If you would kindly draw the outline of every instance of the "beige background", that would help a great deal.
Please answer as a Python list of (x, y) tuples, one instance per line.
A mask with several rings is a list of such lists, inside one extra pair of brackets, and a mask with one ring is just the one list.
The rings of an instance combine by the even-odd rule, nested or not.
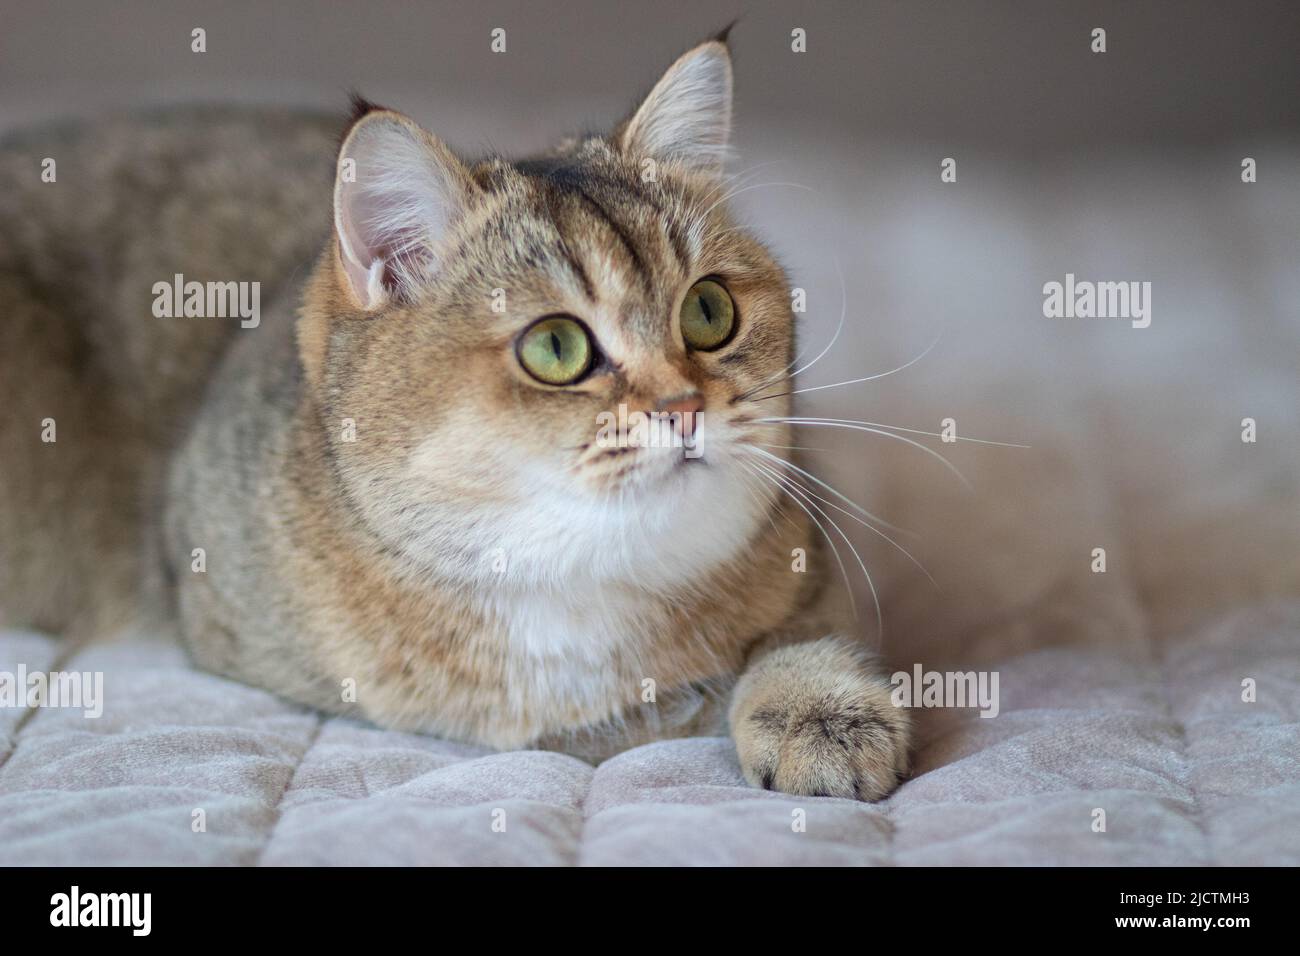
[[(509, 150), (535, 147), (559, 126), (608, 121), (684, 46), (740, 16), (735, 33), (742, 132), (760, 125), (842, 131), (875, 141), (899, 139), (957, 148), (981, 145), (1040, 153), (1132, 143), (1222, 145), (1238, 138), (1300, 127), (1299, 6), (1288, 2), (805, 2), (553, 0), (328, 3), (282, 2), (50, 2), (3, 0), (0, 7), (0, 124), (156, 102), (197, 99), (335, 105), (350, 86), (403, 107), (468, 148), (487, 141)], [(1085, 39), (1095, 25), (1109, 29), (1109, 53), (1093, 57)], [(509, 53), (488, 55), (488, 31), (498, 26), (508, 29)], [(808, 54), (791, 56), (788, 37), (794, 25), (808, 29)], [(188, 34), (197, 25), (208, 31), (208, 53), (191, 54)]]
[[(806, 387), (881, 372), (909, 360), (939, 335), (936, 350), (902, 375), (806, 395), (808, 412), (935, 430), (943, 417), (956, 417), (963, 435), (1031, 443), (1033, 450), (940, 446), (976, 483), (976, 496), (961, 496), (938, 463), (913, 448), (869, 435), (819, 429), (803, 443), (832, 450), (815, 458), (818, 470), (870, 507), (923, 533), (915, 548), (945, 589), (942, 601), (898, 554), (850, 528), (891, 601), (892, 633), (969, 636), (970, 623), (1062, 588), (1091, 587), (1082, 557), (1120, 532), (1144, 556), (1118, 559), (1139, 588), (1171, 587), (1190, 608), (1225, 588), (1290, 589), (1295, 558), (1300, 271), (1300, 5), (1292, 3), (576, 3), (1, 3), (0, 128), (161, 103), (231, 101), (342, 107), (348, 88), (408, 112), (462, 151), (538, 149), (559, 132), (612, 123), (680, 51), (740, 14), (732, 39), (737, 66), (737, 159), (734, 168), (752, 188), (734, 198), (809, 294), (801, 338), (809, 356), (822, 350), (843, 312), (846, 329), (826, 358), (800, 379)], [(1081, 278), (1153, 282), (1154, 324), (1139, 332), (1122, 320), (1045, 320), (1042, 285), (1072, 272)], [(1260, 419), (1260, 446), (1241, 446), (1239, 421), (1249, 415)], [(1241, 156), (1259, 160), (1259, 183), (1240, 183)], [(1107, 28), (1109, 53), (1089, 52), (1091, 27)], [(940, 184), (939, 161), (958, 159), (958, 183)], [(489, 31), (508, 30), (508, 53), (489, 53)], [(808, 30), (808, 53), (789, 52), (792, 27)], [(205, 27), (208, 53), (190, 52), (190, 29)]]

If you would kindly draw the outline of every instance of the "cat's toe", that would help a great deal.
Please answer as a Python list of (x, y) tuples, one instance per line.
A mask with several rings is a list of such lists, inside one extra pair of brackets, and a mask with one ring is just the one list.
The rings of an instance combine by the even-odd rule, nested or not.
[(893, 790), (906, 766), (906, 740), (899, 732), (895, 721), (883, 720), (870, 707), (843, 701), (823, 701), (807, 710), (777, 716), (769, 712), (752, 715), (749, 720), (756, 725), (740, 758), (747, 779), (756, 786), (799, 795), (840, 797), (869, 801), (878, 800)]
[(910, 723), (908, 711), (892, 702), (890, 684), (874, 663), (849, 641), (830, 638), (778, 648), (755, 662), (737, 684), (729, 713), (732, 734), (743, 773), (752, 785), (798, 795), (829, 796), (872, 801), (888, 795), (907, 771)]

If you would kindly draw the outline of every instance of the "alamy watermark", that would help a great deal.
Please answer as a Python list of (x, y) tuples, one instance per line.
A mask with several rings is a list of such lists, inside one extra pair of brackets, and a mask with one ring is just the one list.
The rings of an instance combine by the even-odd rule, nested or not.
[(1043, 315), (1049, 318), (1129, 318), (1133, 328), (1145, 329), (1151, 325), (1151, 281), (1100, 281), (1076, 280), (1074, 273), (1067, 273), (1064, 282), (1052, 281), (1045, 283), (1042, 290), (1044, 294)]
[(82, 709), (85, 717), (95, 719), (103, 714), (103, 672), (28, 671), (25, 665), (19, 664), (16, 672), (0, 671), (0, 707), (61, 708)]
[(995, 718), (1000, 711), (999, 694), (999, 671), (942, 672), (924, 670), (921, 664), (916, 663), (912, 672), (898, 671), (891, 675), (891, 702), (897, 707), (934, 708), (979, 708), (981, 718)]
[(620, 403), (617, 413), (605, 410), (596, 415), (598, 429), (595, 443), (598, 448), (670, 447), (683, 449), (684, 458), (699, 458), (704, 453), (699, 443), (703, 413), (698, 411), (648, 412), (629, 410), (625, 404)]
[(79, 885), (73, 885), (67, 893), (56, 893), (51, 898), (50, 925), (54, 927), (118, 927), (131, 929), (133, 935), (139, 937), (150, 935), (152, 894), (148, 892), (97, 893), (81, 891)]
[(183, 274), (174, 274), (172, 282), (158, 281), (151, 287), (154, 298), (152, 309), (154, 317), (163, 318), (193, 317), (198, 318), (239, 318), (242, 328), (256, 328), (260, 323), (260, 281), (212, 281), (206, 282), (186, 281)]

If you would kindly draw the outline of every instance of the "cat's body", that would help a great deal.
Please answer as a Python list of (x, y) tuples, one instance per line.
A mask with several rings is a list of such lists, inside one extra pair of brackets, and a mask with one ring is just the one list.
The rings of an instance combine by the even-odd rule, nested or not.
[[(857, 642), (832, 635), (811, 515), (795, 496), (774, 493), (771, 464), (753, 449), (791, 446), (787, 426), (757, 420), (788, 414), (788, 398), (752, 401), (790, 370), (794, 338), (785, 277), (764, 249), (727, 219), (719, 161), (729, 127), (730, 61), (716, 40), (686, 54), (613, 136), (574, 140), (539, 161), (462, 163), (401, 115), (363, 105), (338, 154), (333, 236), (329, 235), (327, 123), (317, 119), (208, 117), (208, 121), (123, 129), (120, 161), (103, 161), (104, 144), (68, 148), (99, 152), (89, 183), (64, 159), (55, 185), (36, 178), (47, 141), (3, 154), (6, 171), (33, 184), (0, 209), (38, 231), (5, 235), (0, 250), (5, 458), (0, 477), (0, 605), (15, 622), (90, 632), (126, 615), (141, 590), (156, 590), (178, 609), (184, 637), (201, 665), (322, 709), (497, 746), (557, 746), (596, 756), (657, 736), (720, 731), (728, 715), (747, 777), (784, 790), (874, 798), (888, 791), (906, 765), (907, 721)], [(186, 279), (262, 282), (260, 323), (150, 315), (151, 289), (180, 272)], [(600, 414), (620, 408), (677, 414), (637, 439), (611, 448), (593, 439)], [(97, 188), (113, 193), (99, 218), (78, 208)], [(578, 350), (585, 365), (561, 382), (555, 376)], [(699, 440), (703, 457), (687, 456), (673, 438)], [(57, 442), (40, 441), (45, 418), (57, 420)], [(52, 215), (43, 190), (62, 190)], [(144, 204), (118, 222), (116, 207)]]
[[(185, 109), (26, 132), (5, 138), (0, 154), (0, 358), (0, 621), (96, 636), (137, 616), (141, 598), (158, 602), (161, 582), (156, 548), (161, 488), (167, 456), (183, 436), (217, 362), (237, 335), (263, 335), (230, 319), (154, 318), (152, 285), (180, 273), (188, 278), (260, 281), (263, 310), (291, 297), (329, 233), (329, 213), (321, 207), (321, 190), (328, 190), (339, 118), (278, 111)], [(43, 181), (46, 159), (54, 159), (54, 182)], [(41, 424), (53, 419), (53, 435)]]

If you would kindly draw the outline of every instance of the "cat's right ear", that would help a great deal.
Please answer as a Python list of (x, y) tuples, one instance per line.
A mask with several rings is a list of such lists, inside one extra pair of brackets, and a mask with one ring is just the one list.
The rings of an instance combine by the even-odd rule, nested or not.
[(334, 195), (334, 218), (340, 268), (349, 292), (360, 307), (370, 312), (391, 301), (410, 301), (422, 281), (436, 270), (441, 243), (457, 217), (461, 215), (476, 188), (466, 168), (442, 143), (403, 114), (358, 102), (356, 116), (339, 149)]
[(727, 43), (728, 28), (715, 38), (699, 45), (679, 57), (658, 82), (635, 112), (615, 132), (615, 140), (623, 150), (638, 159), (645, 157), (676, 161), (691, 169), (714, 172), (719, 170), (726, 156), (731, 124), (733, 75), (731, 58)]

